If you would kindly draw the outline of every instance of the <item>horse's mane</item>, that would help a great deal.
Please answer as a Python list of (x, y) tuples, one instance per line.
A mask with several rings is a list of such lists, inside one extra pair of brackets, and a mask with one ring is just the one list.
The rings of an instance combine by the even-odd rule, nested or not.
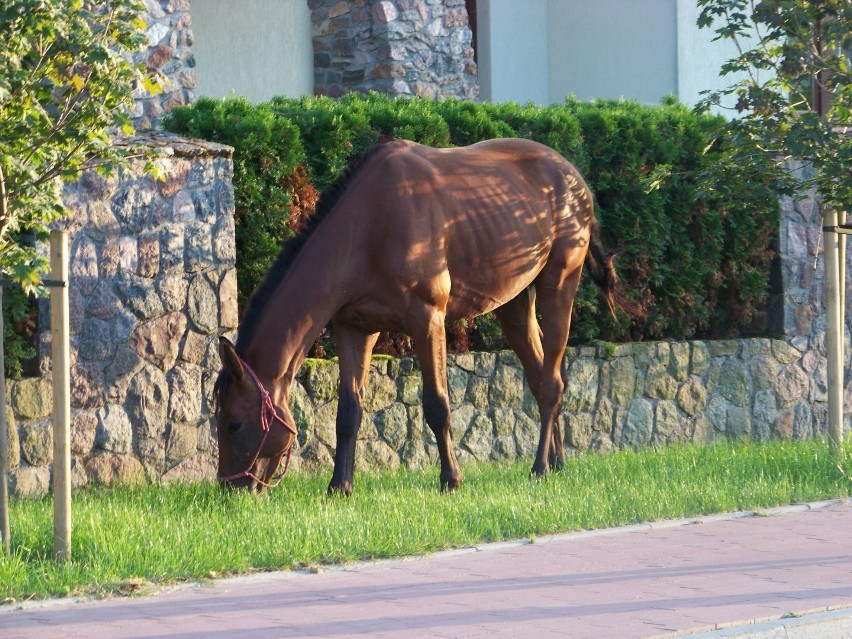
[(280, 282), (309, 239), (325, 220), (340, 200), (353, 180), (360, 171), (382, 146), (381, 143), (359, 157), (354, 158), (340, 176), (328, 187), (323, 192), (314, 211), (296, 234), (285, 242), (278, 256), (260, 283), (250, 296), (239, 327), (236, 348), (239, 355), (243, 357), (255, 332), (261, 316), (266, 306), (272, 297)]

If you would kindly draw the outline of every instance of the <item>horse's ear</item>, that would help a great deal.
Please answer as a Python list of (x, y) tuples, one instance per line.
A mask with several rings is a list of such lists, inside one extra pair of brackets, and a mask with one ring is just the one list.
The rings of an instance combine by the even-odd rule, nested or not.
[(242, 380), (244, 372), (244, 368), (242, 362), (237, 354), (234, 346), (230, 340), (223, 336), (219, 336), (219, 355), (224, 368), (234, 379), (238, 381)]

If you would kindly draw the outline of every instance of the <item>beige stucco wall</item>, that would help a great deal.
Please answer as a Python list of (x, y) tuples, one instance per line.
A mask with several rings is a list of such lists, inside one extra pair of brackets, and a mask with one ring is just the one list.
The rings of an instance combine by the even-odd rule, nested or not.
[(677, 39), (676, 0), (594, 0), (548, 0), (549, 82), (549, 97), (551, 102), (561, 101), (569, 93), (581, 99), (630, 97), (645, 103), (656, 103), (664, 96), (677, 92)]
[(729, 42), (712, 42), (713, 32), (696, 26), (699, 11), (692, 0), (525, 0), (477, 0), (479, 75), (482, 99), (492, 101), (510, 100), (543, 104), (560, 102), (571, 93), (581, 99), (630, 97), (646, 104), (656, 104), (666, 95), (673, 94), (690, 106), (699, 101), (701, 90), (722, 88), (731, 82), (718, 78), (721, 65), (737, 53)]
[(244, 96), (255, 102), (266, 100), (277, 95), (296, 97), (314, 92), (311, 16), (306, 0), (192, 0), (191, 11), (194, 39), (193, 48), (197, 65), (197, 94), (215, 97), (223, 97), (232, 93)]
[(480, 99), (491, 102), (512, 101), (524, 103), (531, 101), (538, 104), (549, 103), (548, 82), (548, 37), (547, 28), (548, 0), (524, 0), (522, 5), (516, 0), (477, 0), (477, 23), (478, 35), (477, 46)]
[[(714, 42), (712, 40), (715, 35), (713, 29), (699, 29), (696, 24), (700, 11), (693, 0), (678, 0), (677, 24), (678, 28), (678, 95), (683, 102), (693, 105), (701, 98), (700, 92), (706, 90), (716, 91), (734, 85), (743, 75), (727, 76), (723, 78), (719, 76), (720, 69), (725, 62), (737, 56), (738, 52), (735, 44), (727, 40)], [(734, 103), (734, 99), (728, 99), (722, 104), (729, 107)], [(747, 48), (751, 48), (753, 40), (743, 40)], [(732, 117), (732, 112), (724, 112), (725, 116)]]

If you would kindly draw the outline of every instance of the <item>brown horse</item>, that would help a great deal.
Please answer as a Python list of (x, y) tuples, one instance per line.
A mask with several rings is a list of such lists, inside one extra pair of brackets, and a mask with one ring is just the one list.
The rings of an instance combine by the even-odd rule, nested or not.
[(543, 475), (563, 462), (563, 446), (558, 417), (564, 384), (561, 364), (568, 337), (573, 303), (585, 261), (612, 309), (616, 277), (611, 258), (592, 237), (596, 229), (591, 192), (575, 167), (550, 148), (524, 139), (497, 139), (457, 149), (436, 149), (401, 140), (379, 145), (323, 195), (309, 227), (285, 245), (279, 257), (249, 301), (236, 345), (220, 337), (221, 372), (216, 387), (220, 482), (260, 489), (271, 481), (284, 455), (290, 452), (297, 431), (288, 404), (291, 386), (309, 349), (328, 322), (333, 322), (340, 369), (335, 460), (329, 492), (352, 493), (356, 436), (362, 419), (362, 391), (368, 376), (372, 349), (381, 330), (410, 335), (422, 370), (424, 416), (436, 438), (440, 457), (442, 490), (455, 490), (462, 480), (451, 439), (446, 364), (445, 321), (473, 317), (494, 310), (509, 345), (519, 357), (540, 410), (541, 432), (532, 474)]

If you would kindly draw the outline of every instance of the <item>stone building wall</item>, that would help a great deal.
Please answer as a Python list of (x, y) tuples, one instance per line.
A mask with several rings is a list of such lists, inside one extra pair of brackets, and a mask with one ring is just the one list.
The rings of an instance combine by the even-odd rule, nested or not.
[(136, 97), (135, 108), (130, 117), (137, 130), (147, 130), (155, 128), (160, 117), (167, 111), (175, 106), (187, 104), (195, 99), (196, 78), (194, 69), (195, 63), (192, 50), (193, 38), (190, 13), (190, 0), (144, 0), (145, 10), (141, 18), (146, 22), (149, 48), (134, 55), (134, 62), (141, 63), (156, 71), (162, 86), (162, 91), (154, 96), (142, 91)]
[(434, 98), (451, 97), (474, 99), (479, 95), (471, 32), (464, 0), (307, 0), (312, 13), (315, 80), (315, 93), (337, 97), (352, 91), (375, 91), (392, 95), (414, 95)]
[[(73, 485), (145, 478), (155, 481), (181, 477), (211, 477), (215, 472), (216, 446), (208, 400), (213, 378), (218, 369), (217, 335), (237, 325), (232, 148), (210, 143), (185, 140), (166, 134), (149, 134), (142, 140), (159, 149), (162, 181), (144, 174), (141, 159), (112, 179), (89, 172), (66, 190), (64, 201), (74, 214), (63, 223), (69, 232), (69, 285)], [(13, 495), (38, 495), (48, 490), (52, 449), (49, 309), (47, 300), (40, 314), (40, 369), (45, 376), (6, 381), (11, 449), (10, 475)]]

